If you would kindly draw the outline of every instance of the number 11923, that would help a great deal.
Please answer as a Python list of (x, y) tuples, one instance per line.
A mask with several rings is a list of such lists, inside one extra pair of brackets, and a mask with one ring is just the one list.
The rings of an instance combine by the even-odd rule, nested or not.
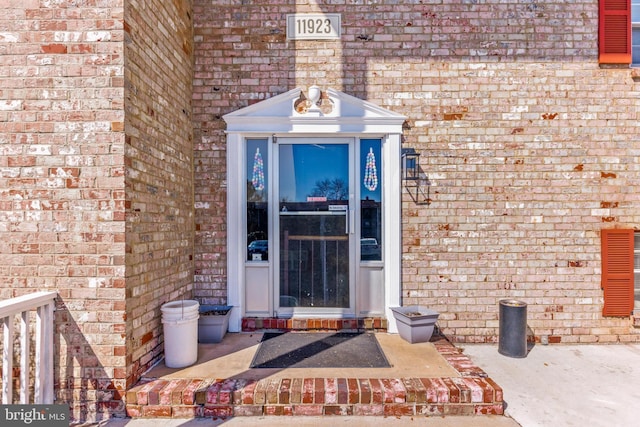
[(292, 39), (336, 39), (340, 38), (340, 14), (293, 14), (287, 16), (287, 38)]

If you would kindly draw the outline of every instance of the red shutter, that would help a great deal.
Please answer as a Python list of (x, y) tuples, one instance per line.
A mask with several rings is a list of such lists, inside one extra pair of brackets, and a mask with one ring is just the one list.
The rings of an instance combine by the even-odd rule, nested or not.
[(601, 237), (602, 251), (602, 287), (604, 291), (604, 299), (603, 316), (626, 317), (631, 314), (634, 304), (634, 231), (629, 229), (604, 229)]
[(631, 64), (631, 0), (599, 0), (599, 63), (620, 64)]

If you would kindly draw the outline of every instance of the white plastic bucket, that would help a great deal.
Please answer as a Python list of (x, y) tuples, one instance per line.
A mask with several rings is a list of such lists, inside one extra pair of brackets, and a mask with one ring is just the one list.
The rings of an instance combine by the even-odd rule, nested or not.
[(199, 303), (195, 300), (181, 300), (167, 303), (161, 306), (164, 337), (165, 366), (172, 368), (177, 368), (189, 366), (196, 362), (197, 358), (198, 342), (198, 331)]

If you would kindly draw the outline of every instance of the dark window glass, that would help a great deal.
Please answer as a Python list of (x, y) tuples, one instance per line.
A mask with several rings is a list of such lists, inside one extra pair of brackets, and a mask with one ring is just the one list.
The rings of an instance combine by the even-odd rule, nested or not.
[(268, 139), (248, 139), (247, 144), (246, 167), (247, 175), (246, 179), (247, 193), (247, 259), (250, 261), (267, 261), (269, 251), (268, 240)]
[(373, 261), (382, 260), (382, 218), (381, 199), (382, 195), (381, 186), (382, 179), (381, 150), (381, 139), (362, 139), (360, 145), (360, 175), (361, 197), (361, 235), (360, 248), (361, 260), (366, 261)]

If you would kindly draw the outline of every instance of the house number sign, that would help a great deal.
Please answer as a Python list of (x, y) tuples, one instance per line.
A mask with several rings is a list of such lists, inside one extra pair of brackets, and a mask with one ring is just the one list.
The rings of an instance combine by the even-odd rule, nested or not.
[(287, 14), (287, 38), (295, 40), (313, 40), (340, 39), (341, 35), (341, 14)]

